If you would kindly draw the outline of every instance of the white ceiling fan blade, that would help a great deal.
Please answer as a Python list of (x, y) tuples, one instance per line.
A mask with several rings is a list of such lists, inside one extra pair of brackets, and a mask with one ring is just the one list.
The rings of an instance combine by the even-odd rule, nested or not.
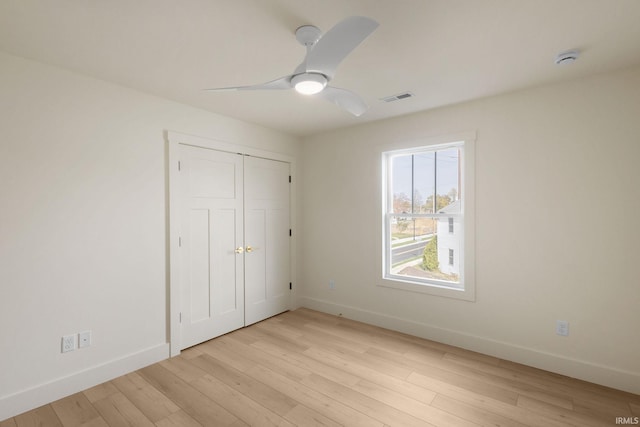
[(369, 36), (378, 26), (378, 22), (366, 17), (355, 16), (351, 16), (341, 21), (323, 35), (313, 46), (305, 59), (307, 71), (319, 72), (332, 79), (338, 66), (350, 52)]
[(234, 87), (204, 89), (205, 91), (212, 92), (239, 91), (240, 90), (286, 90), (292, 88), (291, 81), (292, 76), (288, 75), (265, 83), (254, 85)]
[(359, 116), (368, 110), (367, 104), (356, 94), (350, 91), (344, 89), (327, 86), (323, 91), (318, 94), (318, 95), (335, 104), (354, 115)]

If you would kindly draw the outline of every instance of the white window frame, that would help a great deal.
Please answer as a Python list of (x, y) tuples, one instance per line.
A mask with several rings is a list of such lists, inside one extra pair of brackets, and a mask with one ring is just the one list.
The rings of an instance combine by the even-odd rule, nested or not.
[[(475, 190), (474, 186), (475, 164), (475, 134), (466, 134), (461, 136), (446, 137), (408, 143), (402, 148), (397, 148), (382, 152), (382, 198), (382, 279), (378, 286), (470, 301), (475, 301)], [(461, 267), (459, 283), (454, 283), (436, 280), (415, 278), (391, 273), (391, 243), (390, 234), (393, 200), (391, 192), (391, 159), (398, 155), (406, 155), (423, 151), (440, 150), (450, 148), (456, 146), (462, 148), (461, 160), (462, 208), (461, 214), (462, 220), (460, 228), (463, 237), (458, 259)]]

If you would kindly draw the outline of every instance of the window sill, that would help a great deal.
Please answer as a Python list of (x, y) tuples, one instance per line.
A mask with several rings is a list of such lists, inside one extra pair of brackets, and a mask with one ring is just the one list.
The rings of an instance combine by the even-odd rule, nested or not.
[(382, 278), (382, 282), (378, 283), (378, 286), (400, 290), (456, 299), (473, 302), (475, 302), (475, 293), (473, 287), (470, 283), (463, 284), (441, 285), (434, 283), (418, 283), (408, 280), (401, 276), (389, 275)]

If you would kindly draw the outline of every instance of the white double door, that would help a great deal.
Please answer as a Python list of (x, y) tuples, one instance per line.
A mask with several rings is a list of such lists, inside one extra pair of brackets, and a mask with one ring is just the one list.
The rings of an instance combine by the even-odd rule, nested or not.
[(180, 146), (180, 271), (181, 299), (180, 348), (186, 348), (282, 312), (288, 310), (290, 294), (290, 164), (285, 162), (185, 145)]

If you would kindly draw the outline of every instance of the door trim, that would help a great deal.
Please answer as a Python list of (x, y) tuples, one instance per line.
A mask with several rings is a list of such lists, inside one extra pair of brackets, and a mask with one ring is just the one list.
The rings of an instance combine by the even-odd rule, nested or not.
[[(296, 169), (294, 157), (284, 154), (263, 150), (228, 142), (184, 134), (172, 131), (166, 131), (165, 135), (168, 151), (167, 171), (168, 175), (168, 223), (169, 227), (167, 247), (168, 255), (168, 302), (167, 306), (168, 314), (167, 326), (171, 357), (179, 355), (181, 351), (180, 346), (181, 333), (180, 322), (181, 298), (180, 278), (179, 235), (180, 226), (179, 217), (179, 187), (179, 145), (186, 145), (262, 158), (289, 163), (292, 180), (290, 191), (290, 218), (292, 230), (296, 230), (295, 211), (296, 181), (295, 177)], [(292, 282), (296, 283), (295, 271), (296, 259), (296, 233), (292, 233), (290, 245), (290, 275)], [(291, 293), (291, 299), (296, 294), (294, 289)], [(294, 306), (291, 300), (290, 307)]]

